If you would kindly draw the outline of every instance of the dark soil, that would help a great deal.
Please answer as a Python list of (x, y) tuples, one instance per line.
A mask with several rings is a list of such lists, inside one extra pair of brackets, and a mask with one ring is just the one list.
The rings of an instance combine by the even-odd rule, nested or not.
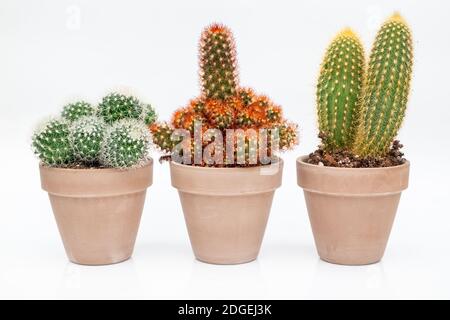
[(386, 157), (368, 157), (362, 158), (355, 155), (348, 151), (343, 150), (331, 153), (324, 150), (319, 146), (319, 149), (309, 155), (307, 162), (311, 164), (334, 167), (353, 168), (373, 168), (397, 166), (403, 164), (407, 160), (402, 156), (404, 155), (400, 150), (403, 146), (398, 140), (394, 141)]

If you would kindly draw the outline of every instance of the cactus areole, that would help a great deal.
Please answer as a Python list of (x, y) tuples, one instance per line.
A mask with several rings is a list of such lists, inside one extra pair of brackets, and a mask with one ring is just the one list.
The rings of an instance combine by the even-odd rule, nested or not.
[(168, 158), (184, 164), (204, 166), (223, 167), (250, 166), (268, 164), (275, 160), (277, 152), (290, 149), (297, 144), (297, 125), (291, 123), (284, 119), (281, 108), (266, 96), (256, 94), (252, 89), (240, 87), (239, 80), (235, 42), (232, 33), (226, 26), (219, 24), (211, 24), (202, 32), (199, 44), (199, 75), (202, 95), (190, 101), (188, 105), (175, 111), (169, 123), (155, 123), (149, 126), (155, 143)]

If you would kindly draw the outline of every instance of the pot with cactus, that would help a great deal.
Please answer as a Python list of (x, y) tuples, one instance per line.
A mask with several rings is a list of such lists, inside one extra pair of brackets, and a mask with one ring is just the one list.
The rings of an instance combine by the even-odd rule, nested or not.
[(163, 159), (169, 159), (172, 185), (178, 190), (191, 243), (195, 256), (200, 261), (217, 264), (236, 264), (248, 262), (256, 259), (260, 249), (275, 190), (281, 185), (283, 161), (276, 156), (277, 151), (291, 149), (297, 142), (297, 126), (283, 119), (281, 107), (273, 103), (268, 97), (256, 94), (252, 89), (239, 87), (235, 46), (231, 31), (225, 25), (213, 24), (204, 29), (200, 39), (199, 52), (201, 95), (174, 113), (170, 123), (156, 123), (150, 126), (154, 142), (164, 153)]
[(47, 191), (68, 258), (74, 263), (92, 265), (112, 264), (126, 260), (131, 256), (136, 238), (145, 199), (146, 190), (152, 183), (152, 159), (147, 155), (151, 137), (146, 127), (155, 121), (155, 111), (151, 106), (140, 103), (135, 97), (113, 93), (104, 97), (97, 107), (83, 101), (67, 104), (59, 116), (43, 123), (34, 133), (32, 139), (32, 147), (40, 159), (40, 172), (42, 188)]
[(354, 265), (368, 264), (380, 261), (384, 253), (402, 192), (408, 186), (409, 162), (404, 159), (400, 149), (402, 145), (395, 139), (405, 114), (412, 70), (412, 42), (410, 29), (400, 15), (394, 14), (382, 26), (378, 32), (366, 68), (363, 46), (354, 32), (347, 29), (338, 34), (327, 50), (322, 64), (317, 87), (317, 107), (321, 144), (318, 150), (308, 156), (297, 158), (298, 185), (303, 188), (310, 220), (319, 256), (326, 261), (339, 264)]

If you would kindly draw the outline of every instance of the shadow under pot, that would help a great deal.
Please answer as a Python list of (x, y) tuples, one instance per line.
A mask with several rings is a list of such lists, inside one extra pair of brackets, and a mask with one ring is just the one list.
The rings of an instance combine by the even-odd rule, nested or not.
[(151, 158), (145, 165), (136, 168), (120, 169), (107, 168), (101, 169), (69, 169), (40, 166), (41, 185), (44, 190), (48, 192), (53, 211), (64, 246), (69, 260), (77, 264), (92, 265), (101, 265), (117, 263), (126, 260), (131, 257), (136, 239), (145, 200), (146, 190), (152, 183), (153, 162)]
[(347, 265), (360, 265), (376, 263), (381, 260), (385, 250), (396, 213), (402, 191), (407, 188), (409, 176), (409, 162), (394, 167), (372, 168), (343, 168), (320, 166), (306, 163), (308, 156), (297, 158), (297, 175), (298, 185), (304, 189), (304, 194), (311, 225), (318, 253), (322, 260), (333, 263)]
[(241, 168), (218, 168), (193, 166), (170, 162), (172, 186), (178, 190), (193, 251), (197, 259), (203, 262), (215, 264), (238, 264), (252, 261), (257, 258), (263, 238), (269, 215), (275, 190), (281, 185), (282, 177), (283, 162), (280, 158), (276, 163), (264, 166)]

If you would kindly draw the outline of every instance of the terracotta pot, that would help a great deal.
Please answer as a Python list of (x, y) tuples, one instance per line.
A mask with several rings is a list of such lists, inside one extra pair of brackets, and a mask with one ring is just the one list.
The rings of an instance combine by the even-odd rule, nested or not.
[(283, 163), (281, 159), (275, 165), (246, 168), (219, 168), (199, 167), (179, 164), (174, 162), (170, 163), (172, 184), (178, 190), (192, 247), (197, 259), (204, 262), (216, 264), (238, 264), (252, 261), (257, 258), (261, 245), (269, 215), (275, 189), (281, 185)]
[(68, 258), (74, 263), (92, 265), (100, 265), (117, 263), (128, 259), (132, 254), (146, 195), (146, 190), (152, 183), (152, 175), (153, 163), (151, 159), (147, 164), (139, 168), (123, 169), (74, 169), (54, 168), (40, 165), (41, 187), (48, 192), (52, 207)]
[(319, 166), (306, 163), (307, 157), (299, 157), (297, 161), (297, 171), (298, 185), (304, 189), (304, 194), (316, 245), (320, 258), (331, 263), (350, 265), (359, 265), (375, 263), (382, 259), (400, 199), (401, 191), (407, 189), (409, 174), (409, 162), (399, 166), (382, 168), (340, 168)]

